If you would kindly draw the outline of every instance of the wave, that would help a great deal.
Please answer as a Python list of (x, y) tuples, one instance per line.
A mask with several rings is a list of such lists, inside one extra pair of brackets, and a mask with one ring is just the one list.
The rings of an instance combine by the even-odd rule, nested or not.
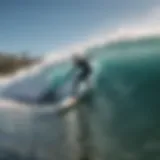
[[(66, 52), (58, 52), (61, 55), (52, 55), (44, 58), (44, 63), (35, 66), (34, 70), (24, 70), (6, 83), (11, 84), (5, 89), (6, 93), (10, 98), (15, 94), (15, 98), (20, 95), (30, 100), (34, 97), (36, 100), (44, 94), (46, 90), (50, 89), (52, 84), (53, 90), (58, 86), (65, 83), (65, 76), (71, 68), (69, 58), (74, 51), (81, 51), (91, 58), (91, 63), (94, 71), (93, 76), (93, 87), (92, 94), (83, 98), (77, 105), (77, 109), (63, 117), (53, 115), (50, 109), (46, 108), (35, 108), (31, 105), (24, 106), (20, 103), (18, 104), (10, 100), (0, 100), (1, 119), (0, 128), (1, 148), (6, 147), (12, 150), (16, 149), (18, 153), (25, 155), (32, 154), (35, 156), (50, 159), (79, 159), (79, 155), (78, 148), (86, 142), (90, 144), (91, 148), (84, 148), (86, 155), (92, 159), (99, 159), (103, 160), (108, 159), (112, 160), (125, 159), (130, 160), (156, 159), (159, 154), (160, 130), (159, 131), (160, 121), (159, 117), (160, 109), (160, 101), (159, 97), (160, 93), (160, 39), (158, 30), (152, 28), (143, 31), (138, 29), (121, 29), (112, 35), (110, 39), (102, 38), (91, 41), (86, 44), (79, 45), (72, 47)], [(69, 59), (64, 63), (60, 64), (66, 58)], [(57, 59), (60, 65), (55, 64)], [(62, 56), (66, 53), (65, 58)]]
[[(93, 54), (93, 50), (90, 51), (94, 56), (92, 60), (97, 62), (93, 64), (94, 70), (93, 82), (94, 86), (92, 92), (89, 96), (85, 96), (76, 107), (79, 114), (74, 111), (63, 117), (57, 116), (53, 116), (52, 112), (46, 112), (45, 108), (35, 108), (39, 111), (33, 112), (34, 108), (29, 111), (26, 113), (23, 108), (13, 116), (13, 113), (6, 112), (5, 114), (1, 111), (1, 123), (5, 120), (4, 124), (0, 123), (1, 127), (4, 131), (9, 130), (9, 133), (15, 131), (16, 139), (14, 144), (29, 153), (32, 143), (33, 133), (36, 138), (35, 147), (37, 150), (32, 151), (36, 154), (39, 150), (44, 153), (46, 157), (50, 156), (56, 159), (63, 159), (70, 156), (73, 156), (73, 150), (76, 155), (76, 159), (79, 155), (79, 152), (77, 152), (77, 148), (85, 142), (89, 143), (91, 146), (89, 152), (87, 146), (85, 149), (90, 159), (125, 159), (142, 160), (147, 158), (150, 159), (156, 159), (159, 148), (160, 132), (159, 128), (160, 122), (159, 116), (160, 110), (160, 101), (159, 97), (160, 93), (160, 38), (153, 37), (151, 38), (145, 38), (138, 41), (126, 41), (109, 45), (94, 49), (95, 55)], [(59, 67), (54, 70), (55, 83), (64, 77), (56, 77), (57, 74), (62, 75), (67, 72), (68, 69), (66, 65)], [(5, 146), (8, 137), (1, 142)], [(78, 136), (82, 136), (80, 141)], [(22, 146), (22, 142), (27, 145)], [(18, 124), (19, 120), (22, 124)], [(21, 142), (19, 136), (22, 137)], [(50, 74), (50, 71), (45, 74)]]
[[(28, 76), (22, 80), (17, 81), (7, 86), (2, 92), (1, 97), (10, 98), (32, 104), (37, 103), (52, 103), (58, 100), (62, 99), (69, 94), (70, 86), (71, 81), (72, 83), (73, 74), (71, 77), (65, 78), (72, 67), (69, 59), (65, 62), (59, 64), (59, 65), (52, 63), (46, 63), (47, 65), (45, 67), (43, 66), (41, 70), (37, 67), (38, 71), (37, 74), (32, 75)], [(149, 56), (160, 53), (160, 38), (158, 35), (154, 36), (151, 36), (140, 37), (137, 39), (132, 39), (128, 40), (128, 39), (122, 41), (106, 43), (100, 46), (95, 46), (91, 48), (87, 48), (84, 53), (90, 58), (91, 65), (94, 71), (93, 78), (93, 83), (95, 83), (99, 73), (103, 68), (105, 68), (101, 62), (101, 60), (109, 59), (113, 57), (116, 59), (119, 58), (134, 57), (132, 58), (138, 57)]]
[(79, 52), (85, 55), (86, 51), (86, 50), (97, 47), (101, 47), (101, 46), (115, 42), (118, 43), (127, 40), (127, 41), (140, 39), (144, 37), (155, 36), (159, 36), (160, 34), (160, 27), (158, 26), (152, 26), (146, 27), (142, 26), (140, 27), (120, 27), (116, 30), (109, 33), (103, 33), (99, 36), (88, 38), (88, 40), (83, 43), (75, 44), (67, 48), (58, 51), (46, 53), (44, 57), (43, 58), (43, 62), (21, 70), (11, 75), (5, 77), (1, 77), (0, 80), (0, 87), (4, 87), (15, 82), (20, 80), (28, 76), (32, 76), (33, 75), (38, 74), (47, 66), (53, 64), (55, 65), (67, 60), (68, 59), (70, 59), (71, 55), (75, 52)]

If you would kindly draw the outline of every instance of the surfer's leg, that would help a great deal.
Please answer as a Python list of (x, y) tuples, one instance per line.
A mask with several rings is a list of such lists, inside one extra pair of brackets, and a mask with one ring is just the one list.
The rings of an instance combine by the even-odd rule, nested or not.
[(83, 75), (82, 82), (83, 80), (86, 84), (86, 88), (87, 86), (89, 88), (91, 85), (91, 78), (90, 73), (87, 73)]
[(80, 82), (80, 76), (77, 76), (73, 82), (72, 89), (72, 95), (76, 96), (78, 91), (78, 87)]
[(75, 95), (79, 92), (78, 91), (79, 87), (82, 82), (86, 82), (88, 87), (90, 86), (90, 80), (89, 79), (90, 75), (86, 72), (84, 72), (80, 74), (76, 77), (74, 82), (73, 83), (73, 89), (71, 90), (73, 90), (72, 94)]

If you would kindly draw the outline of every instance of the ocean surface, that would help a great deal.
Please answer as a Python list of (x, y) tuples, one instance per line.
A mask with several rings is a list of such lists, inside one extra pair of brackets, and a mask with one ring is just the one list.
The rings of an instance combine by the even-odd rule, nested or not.
[[(51, 63), (47, 66), (43, 67), (37, 74), (29, 75), (24, 78), (17, 80), (1, 90), (1, 96), (2, 100), (9, 99), (16, 101), (14, 105), (6, 102), (0, 105), (0, 158), (7, 156), (9, 160), (14, 156), (20, 159), (28, 158), (50, 160), (54, 159), (65, 160), (77, 160), (82, 156), (87, 159), (98, 160), (156, 160), (160, 159), (160, 120), (159, 116), (160, 112), (160, 36), (144, 36), (136, 38), (116, 41), (97, 46), (93, 46), (85, 50), (85, 54), (90, 60), (93, 70), (92, 81), (93, 87), (92, 91), (87, 94), (80, 100), (75, 108), (64, 115), (60, 115), (53, 111), (57, 102), (63, 100), (65, 96), (69, 95), (70, 87), (74, 74), (69, 77), (67, 75), (72, 67), (70, 59), (57, 65)], [(52, 98), (52, 91), (56, 91), (56, 100)], [(18, 105), (18, 101), (25, 103), (25, 106)]]

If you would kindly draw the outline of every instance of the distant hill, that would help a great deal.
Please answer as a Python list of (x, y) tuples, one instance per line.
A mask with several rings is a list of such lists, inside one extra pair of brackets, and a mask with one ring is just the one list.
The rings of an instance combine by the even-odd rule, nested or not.
[(0, 52), (0, 75), (3, 75), (10, 74), (24, 67), (26, 67), (36, 63), (40, 61), (40, 59), (38, 58), (36, 59), (27, 57), (27, 56), (22, 54), (22, 56), (15, 55), (2, 52)]

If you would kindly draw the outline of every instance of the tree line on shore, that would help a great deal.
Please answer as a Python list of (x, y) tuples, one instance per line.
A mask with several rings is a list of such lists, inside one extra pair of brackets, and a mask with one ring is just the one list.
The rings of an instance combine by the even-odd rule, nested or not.
[(3, 75), (10, 74), (20, 69), (31, 65), (36, 63), (41, 60), (38, 58), (33, 58), (29, 57), (27, 53), (23, 52), (25, 53), (17, 54), (12, 54), (1, 52), (0, 53), (0, 75)]

